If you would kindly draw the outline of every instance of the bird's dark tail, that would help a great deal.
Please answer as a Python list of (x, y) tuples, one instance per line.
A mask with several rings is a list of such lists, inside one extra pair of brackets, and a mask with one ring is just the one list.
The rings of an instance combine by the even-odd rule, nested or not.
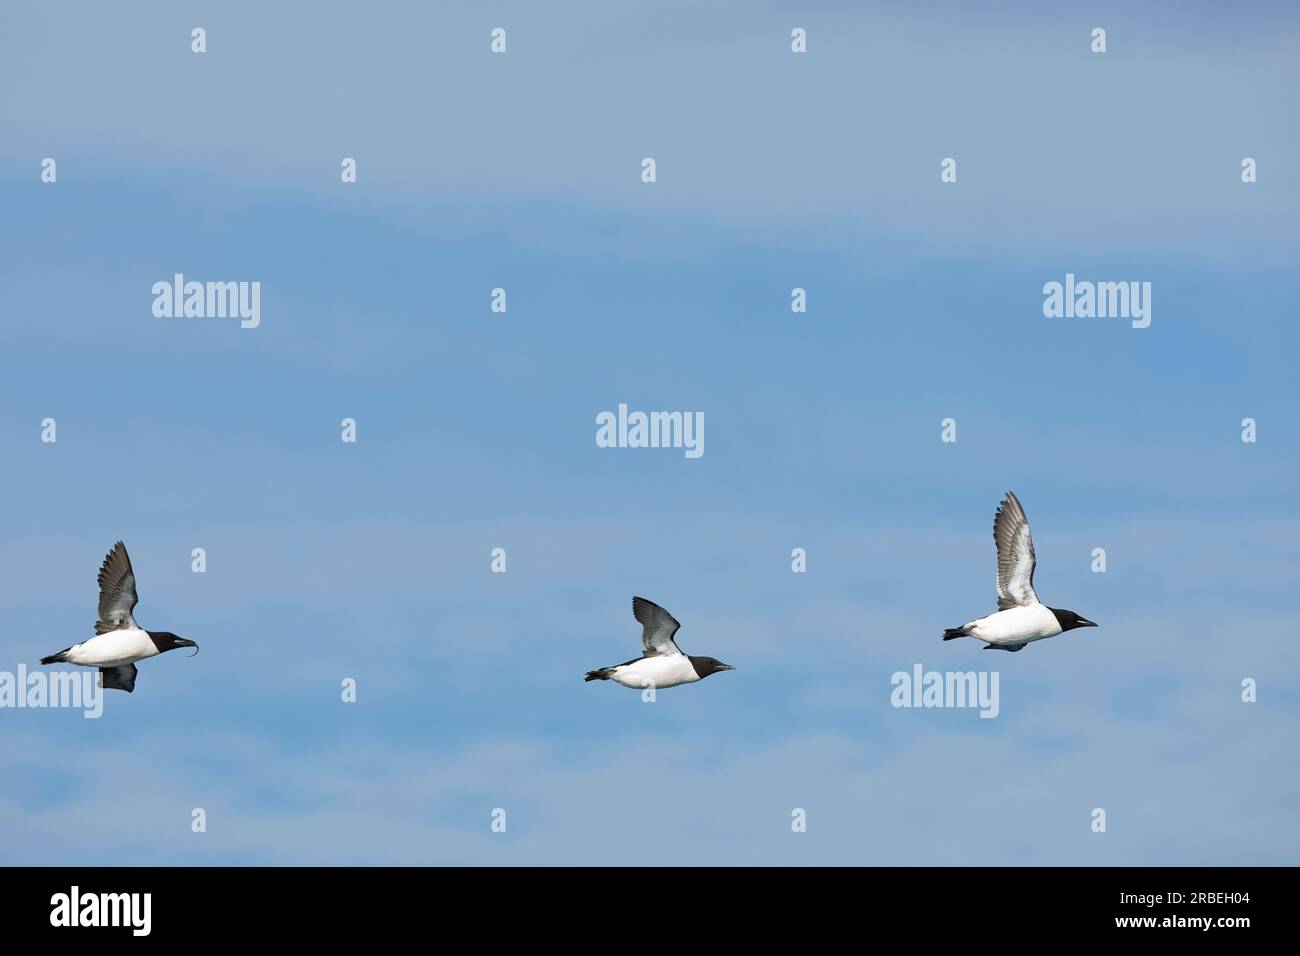
[(960, 637), (969, 636), (969, 632), (965, 626), (958, 628), (949, 628), (944, 631), (943, 638), (944, 641), (952, 640)]
[(609, 679), (614, 669), (607, 667), (587, 672), (584, 681), (603, 680)]
[(52, 655), (42, 658), (40, 662), (43, 666), (56, 663), (66, 662), (66, 652), (72, 648), (68, 647)]

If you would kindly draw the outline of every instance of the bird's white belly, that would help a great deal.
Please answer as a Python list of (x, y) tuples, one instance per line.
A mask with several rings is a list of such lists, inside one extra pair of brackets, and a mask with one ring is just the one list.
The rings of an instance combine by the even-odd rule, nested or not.
[(85, 666), (104, 667), (117, 666), (141, 660), (159, 654), (157, 648), (147, 633), (140, 628), (125, 628), (99, 635), (73, 647), (66, 654), (68, 661)]
[(615, 669), (610, 678), (624, 686), (639, 689), (652, 686), (658, 689), (666, 688), (700, 680), (688, 657), (682, 653), (676, 655), (645, 657)]
[(973, 636), (993, 644), (1016, 644), (1029, 642), (1054, 636), (1062, 632), (1055, 615), (1043, 604), (1036, 604), (1027, 606), (1010, 608), (977, 620), (967, 625)]

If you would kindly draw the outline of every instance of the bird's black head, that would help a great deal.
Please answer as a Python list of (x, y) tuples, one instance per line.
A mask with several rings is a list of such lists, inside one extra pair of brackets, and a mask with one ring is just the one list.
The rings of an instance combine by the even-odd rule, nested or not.
[(181, 637), (170, 632), (159, 632), (147, 631), (150, 637), (160, 653), (176, 649), (193, 647), (198, 653), (198, 645), (193, 641)]
[(1063, 632), (1076, 628), (1087, 627), (1096, 627), (1100, 625), (1082, 617), (1073, 611), (1050, 608)]
[(698, 676), (702, 679), (714, 673), (735, 669), (732, 665), (726, 664), (712, 657), (694, 656), (689, 656), (689, 660)]

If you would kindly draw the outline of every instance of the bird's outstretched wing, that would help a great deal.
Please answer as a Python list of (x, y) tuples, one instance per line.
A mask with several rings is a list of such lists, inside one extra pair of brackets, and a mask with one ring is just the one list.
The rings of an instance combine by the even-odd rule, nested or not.
[(120, 539), (105, 558), (98, 575), (100, 592), (98, 618), (95, 627), (96, 635), (120, 629), (137, 626), (131, 614), (138, 601), (135, 579), (129, 556), (123, 543)]
[(640, 597), (633, 597), (633, 608), (635, 619), (643, 625), (643, 656), (668, 656), (681, 653), (674, 640), (674, 636), (681, 625), (665, 609), (650, 601)]
[(101, 687), (105, 689), (119, 689), (131, 693), (133, 690), (137, 675), (137, 668), (133, 663), (114, 667), (108, 667), (100, 668), (101, 676)]
[(1034, 548), (1027, 518), (1021, 505), (1013, 492), (1008, 490), (995, 515), (994, 534), (997, 552), (997, 585), (999, 610), (1039, 603), (1033, 588), (1033, 579), (1036, 563)]

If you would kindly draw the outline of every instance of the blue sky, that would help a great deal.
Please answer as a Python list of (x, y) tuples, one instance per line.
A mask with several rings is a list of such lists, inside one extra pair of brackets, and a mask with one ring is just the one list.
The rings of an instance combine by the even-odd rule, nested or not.
[[(1, 710), (0, 858), (13, 863), (803, 864), (1295, 864), (1300, 654), (1293, 604), (1300, 567), (1295, 368), (1299, 191), (1295, 183), (1298, 14), (1282, 5), (1153, 4), (1049, 13), (1034, 6), (786, 4), (404, 4), (291, 6), (139, 4), (124, 10), (21, 3), (0, 16), (0, 161), (0, 271), (8, 307), (0, 331), (2, 671), (90, 636), (101, 555), (124, 537), (140, 583), (139, 621), (199, 640), (203, 653), (145, 662), (135, 694), (111, 696), (100, 721), (69, 710)], [(940, 643), (941, 630), (995, 609), (992, 514), (1005, 488), (1018, 492), (1035, 531), (1039, 596), (1103, 624), (1011, 655), (985, 654), (974, 641)], [(634, 692), (580, 677), (638, 652), (630, 595), (656, 599), (682, 620), (681, 645), (739, 668), (643, 704)], [(153, 317), (150, 286), (173, 275), (262, 282), (262, 326)], [(595, 415), (618, 406), (704, 412), (706, 454), (596, 447)], [(1002, 712), (893, 709), (889, 676), (918, 662), (930, 670), (998, 670)], [(1152, 282), (1152, 324), (1043, 317), (1041, 287), (1065, 277)], [(487, 52), (492, 27), (508, 29), (508, 54)], [(1092, 27), (1108, 29), (1108, 53), (1087, 52)], [(358, 159), (359, 183), (338, 182), (342, 157)], [(792, 27), (808, 29), (808, 54), (789, 53)], [(508, 573), (489, 573), (493, 547), (508, 549)], [(192, 27), (208, 29), (208, 53), (190, 53)], [(1259, 182), (1240, 183), (1243, 156), (1259, 161)], [(358, 443), (339, 442), (341, 418), (357, 419)], [(958, 183), (938, 182), (945, 156), (958, 159)], [(658, 183), (639, 181), (642, 157), (657, 158)], [(808, 313), (789, 312), (794, 286), (808, 289)], [(509, 312), (488, 311), (495, 286), (508, 289)], [(342, 678), (357, 679), (358, 703), (339, 702)], [(938, 441), (942, 418), (958, 420), (956, 444)], [(790, 573), (793, 547), (808, 550), (808, 573)], [(58, 160), (57, 184), (39, 181), (44, 156)], [(40, 442), (42, 418), (58, 420), (58, 443)], [(507, 833), (489, 832), (492, 808), (507, 809)], [(1244, 416), (1258, 420), (1258, 443), (1239, 440)], [(1259, 681), (1258, 703), (1239, 700), (1244, 677)], [(207, 549), (208, 572), (190, 573), (193, 547)], [(790, 832), (793, 807), (808, 811), (808, 832)], [(1107, 809), (1107, 833), (1090, 831), (1092, 808)]]

